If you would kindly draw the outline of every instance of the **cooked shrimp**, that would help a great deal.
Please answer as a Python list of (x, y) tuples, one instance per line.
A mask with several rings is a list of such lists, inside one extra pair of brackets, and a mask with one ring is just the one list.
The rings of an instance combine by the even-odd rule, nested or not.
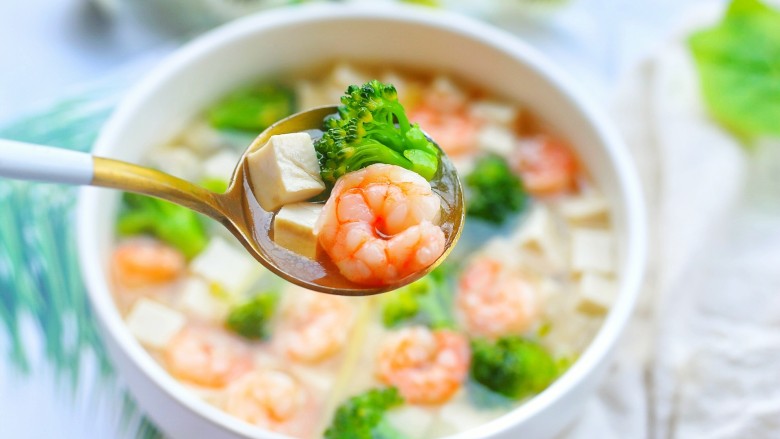
[(440, 404), (450, 399), (461, 386), (466, 376), (469, 365), (469, 346), (466, 337), (451, 331), (443, 330), (432, 331), (425, 327), (407, 327), (393, 334), (386, 340), (379, 353), (377, 373), (378, 378), (387, 384), (397, 387), (402, 396), (410, 403), (423, 404)]
[(226, 390), (222, 404), (222, 408), (227, 412), (251, 424), (274, 431), (299, 436), (305, 434), (304, 427), (300, 422), (308, 415), (307, 406), (310, 399), (308, 393), (301, 383), (285, 372), (274, 370), (255, 370), (246, 374), (231, 384)]
[(444, 250), (445, 238), (443, 231), (437, 224), (440, 216), (440, 198), (432, 191), (428, 182), (416, 173), (397, 166), (382, 164), (375, 164), (345, 175), (336, 182), (331, 195), (318, 219), (315, 230), (321, 245), (345, 277), (353, 282), (368, 285), (387, 285), (427, 268), (441, 256)]
[(251, 357), (238, 343), (227, 335), (217, 331), (204, 328), (190, 327), (184, 329), (169, 342), (165, 349), (164, 356), (165, 364), (172, 375), (184, 381), (206, 387), (222, 387), (251, 369), (252, 365)]
[(133, 239), (119, 244), (112, 255), (112, 270), (116, 280), (120, 285), (130, 288), (158, 285), (176, 280), (184, 271), (186, 262), (184, 256), (177, 250), (158, 241), (151, 239)]
[(485, 257), (479, 257), (471, 262), (464, 271), (460, 279), (456, 300), (456, 307), (468, 330), (474, 334), (493, 338), (509, 334), (521, 333), (531, 328), (538, 318), (540, 311), (539, 297), (534, 285), (520, 274), (507, 270), (499, 261)]
[(476, 152), (476, 141), (480, 126), (480, 122), (465, 111), (444, 112), (438, 111), (426, 106), (420, 106), (408, 112), (408, 120), (419, 124), (420, 128), (438, 144), (447, 154), (452, 156), (465, 155)]
[(339, 351), (346, 343), (353, 317), (353, 309), (345, 297), (321, 294), (299, 288), (282, 309), (276, 337), (279, 346), (294, 360), (306, 363), (315, 363), (330, 357)]
[(525, 188), (533, 195), (542, 196), (551, 195), (572, 189), (576, 182), (578, 166), (576, 157), (565, 143), (560, 140), (550, 137), (544, 137), (521, 143), (517, 149), (514, 159), (514, 167), (521, 175)]

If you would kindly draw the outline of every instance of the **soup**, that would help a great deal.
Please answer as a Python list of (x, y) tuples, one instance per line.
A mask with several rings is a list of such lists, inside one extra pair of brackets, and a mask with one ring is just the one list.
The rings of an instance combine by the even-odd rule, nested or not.
[(399, 290), (373, 297), (344, 297), (319, 294), (287, 284), (263, 269), (219, 226), (175, 205), (127, 194), (116, 224), (118, 238), (111, 261), (114, 298), (132, 333), (156, 361), (195, 396), (256, 427), (298, 437), (354, 438), (389, 432), (412, 439), (441, 437), (468, 429), (507, 413), (542, 391), (569, 367), (592, 340), (614, 298), (616, 267), (609, 205), (563, 138), (529, 109), (441, 74), (339, 64), (301, 75), (250, 85), (220, 100), (190, 123), (180, 136), (148, 152), (146, 163), (219, 192), (224, 190), (242, 151), (265, 126), (297, 110), (337, 103), (347, 86), (375, 78), (394, 84), (410, 118), (441, 146), (458, 169), (466, 192), (467, 222), (460, 242), (446, 261), (427, 276)]

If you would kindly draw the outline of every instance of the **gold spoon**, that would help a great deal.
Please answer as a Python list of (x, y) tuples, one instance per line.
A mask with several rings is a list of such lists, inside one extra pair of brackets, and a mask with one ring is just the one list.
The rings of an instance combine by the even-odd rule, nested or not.
[(267, 268), (285, 280), (309, 289), (330, 294), (360, 296), (371, 295), (396, 289), (422, 277), (446, 258), (459, 238), (464, 220), (464, 206), (462, 189), (454, 168), (443, 152), (439, 175), (431, 182), (434, 189), (442, 198), (442, 205), (448, 214), (441, 223), (446, 237), (445, 251), (437, 261), (425, 270), (403, 279), (397, 284), (375, 287), (363, 286), (350, 282), (338, 274), (336, 268), (292, 253), (276, 245), (268, 235), (274, 213), (263, 211), (257, 204), (246, 176), (247, 158), (249, 154), (264, 146), (272, 135), (315, 130), (320, 130), (324, 117), (336, 113), (337, 106), (317, 108), (292, 115), (267, 128), (249, 146), (237, 164), (227, 191), (222, 194), (214, 193), (192, 183), (160, 171), (112, 159), (92, 156), (85, 153), (0, 139), (0, 177), (105, 187), (152, 196), (178, 204), (201, 213), (218, 221), (236, 237), (251, 255)]

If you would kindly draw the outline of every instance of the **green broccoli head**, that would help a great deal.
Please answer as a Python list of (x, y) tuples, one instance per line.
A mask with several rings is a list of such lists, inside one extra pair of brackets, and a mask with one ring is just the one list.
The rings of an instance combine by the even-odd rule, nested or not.
[(266, 83), (237, 90), (227, 96), (207, 110), (207, 116), (212, 126), (219, 129), (245, 130), (258, 133), (274, 123), (293, 113), (295, 109), (295, 96), (293, 90), (288, 87), (274, 83)]
[(427, 278), (423, 278), (388, 294), (382, 302), (382, 318), (385, 326), (391, 328), (396, 326), (403, 322), (411, 319), (417, 316), (420, 311), (420, 307), (419, 296), (428, 293), (428, 283)]
[(204, 224), (197, 213), (184, 207), (163, 200), (126, 192), (123, 196), (123, 206), (117, 222), (117, 232), (122, 236), (129, 236), (141, 234), (149, 234), (180, 250), (184, 256), (189, 259), (197, 255), (209, 243)]
[(406, 322), (411, 322), (423, 324), (435, 329), (450, 328), (454, 326), (454, 319), (451, 312), (453, 295), (453, 290), (450, 284), (449, 268), (445, 266), (440, 266), (424, 277), (414, 282), (384, 296), (382, 302), (382, 318), (385, 326), (391, 328)]
[(366, 392), (348, 399), (337, 408), (331, 424), (324, 433), (325, 439), (402, 439), (406, 437), (388, 423), (384, 417), (387, 410), (402, 404), (403, 400), (396, 388), (386, 388), (382, 389), (372, 389)]
[(227, 328), (245, 338), (255, 340), (266, 339), (269, 335), (268, 324), (273, 314), (277, 304), (278, 294), (274, 292), (265, 292), (256, 295), (248, 301), (238, 306), (231, 310), (225, 323)]
[(472, 341), (472, 359), (470, 372), (473, 379), (484, 386), (493, 391), (513, 399), (519, 399), (539, 393), (547, 387), (559, 374), (558, 364), (544, 347), (536, 343), (517, 336), (509, 336), (498, 339), (495, 343), (486, 340), (478, 339)]
[(465, 183), (467, 190), (467, 216), (478, 218), (496, 224), (501, 224), (513, 213), (519, 212), (523, 207), (527, 197), (520, 178), (514, 174), (505, 159), (497, 155), (487, 155), (478, 160), (474, 168), (465, 178)]
[(397, 92), (394, 86), (374, 80), (360, 86), (350, 85), (341, 99), (342, 105), (339, 106), (339, 117), (329, 117), (324, 124), (325, 131), (322, 137), (315, 142), (323, 179), (328, 184), (332, 185), (341, 176), (373, 164), (382, 163), (400, 166), (413, 171), (430, 180), (435, 176), (439, 165), (439, 151), (426, 137), (418, 125), (410, 123), (403, 107), (398, 100)]

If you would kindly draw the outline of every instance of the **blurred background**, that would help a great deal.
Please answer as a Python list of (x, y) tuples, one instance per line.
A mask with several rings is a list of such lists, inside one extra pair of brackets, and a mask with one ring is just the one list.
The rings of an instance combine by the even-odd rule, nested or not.
[[(306, 2), (301, 0), (202, 0), (192, 1), (170, 0), (32, 0), (24, 2), (4, 2), (0, 7), (0, 102), (0, 121), (8, 120), (40, 106), (73, 87), (133, 69), (143, 70), (142, 64), (150, 65), (189, 38), (220, 23), (257, 10)], [(616, 79), (628, 68), (645, 56), (679, 24), (681, 15), (699, 3), (724, 4), (719, 0), (691, 0), (684, 2), (669, 0), (498, 0), (492, 1), (436, 0), (416, 2), (436, 4), (483, 18), (519, 35), (560, 63), (582, 81), (596, 98), (603, 100)], [(352, 3), (374, 3), (388, 0), (363, 0)]]
[[(650, 207), (653, 253), (645, 294), (611, 376), (566, 438), (780, 438), (780, 227), (780, 129), (765, 129), (780, 126), (780, 82), (774, 60), (780, 59), (780, 35), (757, 34), (756, 62), (774, 72), (774, 77), (745, 80), (746, 95), (767, 97), (754, 118), (768, 121), (755, 132), (739, 133), (705, 109), (686, 40), (696, 30), (717, 22), (729, 2), (719, 0), (418, 0), (424, 7), (447, 8), (487, 21), (520, 37), (557, 63), (583, 92), (612, 113), (636, 161)], [(0, 2), (0, 136), (88, 150), (100, 125), (126, 89), (164, 57), (190, 39), (222, 23), (268, 8), (295, 7), (303, 0), (30, 0)], [(61, 283), (78, 290), (80, 284), (71, 249), (55, 249), (42, 260), (0, 262), (0, 400), (0, 438), (52, 438), (161, 437), (124, 392), (107, 362), (85, 300), (78, 294), (63, 299), (58, 288)], [(54, 240), (73, 241), (70, 217), (75, 196), (26, 186), (0, 186), (0, 242), (19, 234), (19, 245), (43, 247)], [(44, 237), (40, 228), (24, 229), (24, 220), (10, 216), (11, 206), (33, 196), (51, 208), (34, 210), (28, 220), (53, 224)], [(767, 49), (776, 57), (760, 58), (760, 49)], [(363, 0), (343, 3), (374, 3), (382, 0)], [(56, 276), (40, 276), (49, 268)]]

